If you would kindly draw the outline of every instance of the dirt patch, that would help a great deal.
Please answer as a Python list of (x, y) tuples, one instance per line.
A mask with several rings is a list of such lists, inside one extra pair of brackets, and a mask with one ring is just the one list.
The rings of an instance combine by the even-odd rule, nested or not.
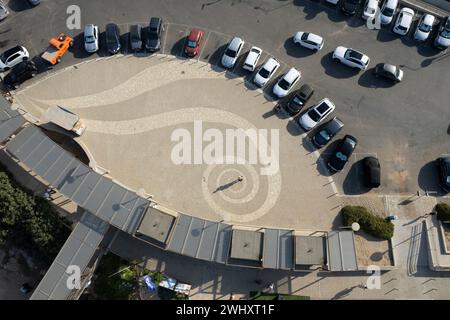
[(363, 266), (376, 265), (381, 267), (384, 266), (392, 266), (394, 265), (392, 257), (392, 253), (390, 249), (389, 242), (386, 240), (381, 240), (372, 236), (368, 234), (363, 231), (358, 231), (355, 235), (355, 245), (356, 249), (357, 259), (358, 266)]

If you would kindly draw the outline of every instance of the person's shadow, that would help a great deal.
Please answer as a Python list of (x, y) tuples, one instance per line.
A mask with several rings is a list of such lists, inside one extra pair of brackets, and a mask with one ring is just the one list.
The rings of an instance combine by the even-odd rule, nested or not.
[(218, 192), (223, 191), (242, 181), (242, 179), (238, 178), (237, 179), (221, 186), (220, 186), (213, 192), (214, 194)]

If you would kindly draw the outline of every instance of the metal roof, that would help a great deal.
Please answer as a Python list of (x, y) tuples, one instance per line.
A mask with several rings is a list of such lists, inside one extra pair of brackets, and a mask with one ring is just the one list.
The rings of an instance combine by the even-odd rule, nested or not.
[(155, 240), (164, 245), (166, 245), (176, 217), (172, 215), (163, 212), (155, 207), (148, 207), (146, 212), (136, 232), (136, 235), (145, 239), (147, 237)]
[(271, 229), (265, 229), (264, 236), (263, 264), (263, 267), (267, 268), (278, 269), (292, 269), (293, 267), (294, 252), (293, 237), (293, 232), (289, 230)]
[(254, 261), (259, 263), (261, 262), (263, 249), (264, 234), (259, 231), (254, 231), (237, 229), (233, 229), (232, 235), (231, 250), (230, 258), (233, 259)]
[(69, 275), (66, 271), (69, 265), (79, 266), (81, 273), (87, 268), (109, 228), (108, 224), (100, 219), (87, 212), (85, 212), (65, 243), (45, 275), (31, 296), (30, 300), (66, 300), (73, 291), (67, 287), (67, 282)]
[(322, 236), (295, 236), (295, 264), (301, 266), (323, 265), (325, 263), (326, 251), (326, 238)]
[(134, 233), (150, 201), (123, 187), (111, 180), (95, 172), (44, 134), (41, 129), (33, 125), (24, 129), (6, 145), (8, 151), (19, 160), (57, 189), (68, 198), (73, 200), (76, 204), (123, 231), (130, 233)]
[(0, 143), (3, 143), (5, 141), (20, 128), (25, 124), (25, 120), (20, 113), (16, 110), (12, 109), (10, 104), (2, 95), (0, 98)]
[(356, 251), (355, 247), (353, 231), (332, 231), (328, 233), (327, 241), (328, 243), (328, 262), (330, 271), (353, 271), (358, 269), (356, 255)]
[(227, 260), (231, 235), (231, 226), (223, 223), (209, 221), (181, 214), (180, 214), (177, 219), (167, 250), (203, 260), (212, 261), (225, 264)]

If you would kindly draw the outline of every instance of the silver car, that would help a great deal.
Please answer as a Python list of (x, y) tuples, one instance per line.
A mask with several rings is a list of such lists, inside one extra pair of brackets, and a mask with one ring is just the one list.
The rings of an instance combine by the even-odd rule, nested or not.
[(97, 26), (93, 24), (88, 24), (85, 26), (84, 33), (84, 38), (85, 50), (89, 53), (93, 53), (98, 51), (99, 49), (99, 43), (98, 38), (99, 40), (98, 30), (98, 26)]
[(9, 14), (9, 12), (6, 6), (6, 5), (1, 2), (0, 3), (0, 21), (4, 20)]
[(233, 68), (241, 51), (243, 47), (245, 42), (241, 38), (237, 37), (234, 37), (228, 45), (222, 57), (221, 64), (226, 68)]

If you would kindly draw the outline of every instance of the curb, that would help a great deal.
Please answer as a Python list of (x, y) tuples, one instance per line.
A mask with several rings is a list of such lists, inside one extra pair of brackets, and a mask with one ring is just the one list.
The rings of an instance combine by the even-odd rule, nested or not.
[(419, 11), (432, 14), (441, 20), (449, 14), (446, 10), (442, 9), (431, 4), (427, 3), (427, 7), (422, 6), (415, 1), (414, 2), (409, 0), (400, 0), (400, 4), (410, 7), (416, 10), (417, 11)]

